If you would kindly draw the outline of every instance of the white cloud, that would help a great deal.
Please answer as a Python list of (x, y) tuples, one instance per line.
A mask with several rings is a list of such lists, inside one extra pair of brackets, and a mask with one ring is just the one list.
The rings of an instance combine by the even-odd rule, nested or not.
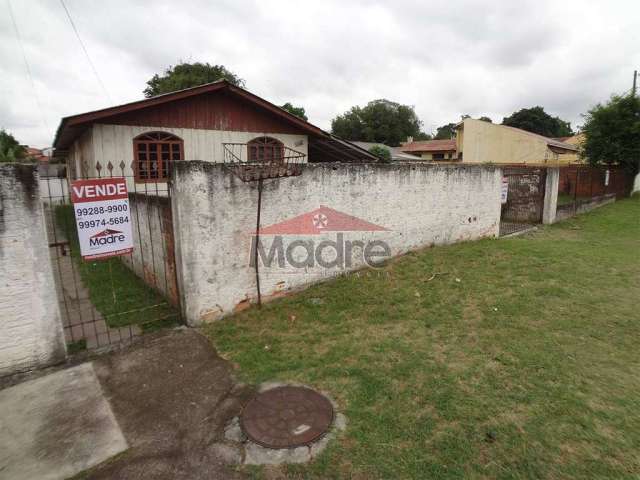
[[(203, 0), (109, 1), (65, 0), (114, 104), (140, 99), (149, 77), (181, 59), (223, 64), (246, 80), (249, 90), (278, 104), (288, 101), (305, 106), (311, 121), (328, 130), (332, 118), (351, 107), (379, 97), (414, 105), (427, 130), (459, 119), (461, 114), (488, 115), (496, 121), (520, 108), (542, 104), (548, 112), (579, 125), (581, 115), (592, 105), (630, 87), (632, 71), (640, 67), (639, 32), (640, 3), (635, 2), (527, 1), (493, 2), (469, 0), (446, 2), (421, 2), (405, 0), (390, 2), (328, 0), (323, 2)], [(61, 117), (110, 105), (87, 62), (58, 1), (11, 0), (34, 79), (35, 93), (29, 81), (9, 15), (0, 16), (0, 126), (9, 129), (24, 143), (43, 146), (50, 144)]]

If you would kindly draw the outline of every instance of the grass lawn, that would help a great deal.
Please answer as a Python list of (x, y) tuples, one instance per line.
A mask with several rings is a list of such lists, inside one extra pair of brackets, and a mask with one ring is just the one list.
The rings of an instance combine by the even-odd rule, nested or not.
[(558, 196), (557, 201), (557, 205), (560, 206), (572, 204), (576, 201), (576, 197), (575, 199), (574, 196), (567, 193), (559, 193)]
[(145, 331), (154, 330), (161, 327), (175, 325), (179, 318), (177, 310), (167, 302), (162, 295), (145, 284), (138, 276), (116, 257), (103, 260), (89, 261), (83, 261), (80, 256), (79, 246), (73, 210), (71, 205), (57, 206), (55, 212), (57, 223), (70, 241), (71, 255), (77, 265), (80, 276), (89, 293), (92, 302), (96, 308), (103, 316), (110, 327), (119, 327), (132, 324), (137, 324)]
[[(239, 364), (241, 374), (249, 381), (281, 380), (302, 382), (332, 392), (350, 421), (346, 432), (311, 465), (282, 467), (282, 474), (291, 478), (640, 478), (640, 199), (625, 200), (524, 237), (480, 241), (428, 249), (399, 258), (379, 272), (346, 277), (311, 288), (299, 294), (239, 314), (206, 327), (209, 336), (222, 354)], [(250, 471), (259, 478), (266, 474), (261, 470)]]

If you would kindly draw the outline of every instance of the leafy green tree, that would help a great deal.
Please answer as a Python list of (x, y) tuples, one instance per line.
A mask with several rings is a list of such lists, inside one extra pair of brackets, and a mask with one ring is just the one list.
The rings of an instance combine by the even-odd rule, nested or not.
[(598, 104), (584, 115), (585, 121), (582, 130), (585, 136), (581, 153), (591, 164), (609, 164), (616, 163), (624, 166), (635, 174), (640, 170), (640, 98), (631, 95), (621, 96), (614, 95), (606, 104)]
[(23, 160), (26, 155), (26, 151), (12, 135), (3, 129), (0, 129), (0, 162), (13, 162)]
[(414, 141), (425, 141), (432, 140), (433, 137), (429, 134), (425, 132), (421, 131), (417, 134), (417, 135), (413, 137)]
[(336, 117), (332, 121), (332, 133), (348, 140), (381, 143), (392, 146), (398, 146), (410, 136), (415, 139), (427, 135), (421, 132), (422, 123), (418, 118), (412, 106), (404, 105), (384, 99), (370, 101), (365, 107), (355, 106), (345, 113)]
[(437, 129), (434, 139), (438, 140), (449, 139), (453, 138), (456, 130), (456, 123), (450, 123), (437, 128)]
[(288, 102), (281, 106), (281, 108), (294, 115), (306, 121), (308, 121), (308, 117), (306, 115), (305, 108), (303, 107), (297, 107), (293, 106), (290, 102)]
[(534, 133), (548, 137), (561, 137), (574, 135), (574, 133), (569, 122), (563, 120), (558, 117), (553, 117), (544, 111), (543, 107), (537, 106), (535, 107), (522, 109), (503, 119), (502, 124), (525, 130)]
[(144, 93), (145, 97), (151, 97), (200, 85), (216, 81), (221, 79), (225, 79), (234, 85), (244, 87), (246, 82), (235, 74), (228, 70), (222, 65), (211, 65), (208, 63), (189, 63), (183, 62), (174, 66), (170, 66), (162, 75), (155, 74), (147, 83)]
[(479, 120), (484, 121), (489, 123), (493, 123), (491, 118), (486, 116), (483, 116), (479, 117)]
[(379, 145), (373, 145), (367, 150), (371, 153), (377, 157), (381, 163), (390, 163), (392, 159), (391, 153), (389, 149), (383, 146)]

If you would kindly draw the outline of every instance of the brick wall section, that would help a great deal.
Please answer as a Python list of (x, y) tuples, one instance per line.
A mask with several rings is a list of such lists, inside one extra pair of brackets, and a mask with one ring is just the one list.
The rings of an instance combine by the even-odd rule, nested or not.
[(542, 218), (544, 205), (545, 183), (546, 179), (545, 170), (540, 168), (531, 168), (524, 167), (520, 168), (504, 168), (504, 175), (508, 180), (509, 188), (508, 186), (507, 202), (502, 207), (502, 220), (510, 222), (533, 223), (537, 223), (542, 222)]
[(0, 271), (2, 275), (0, 282), (0, 376), (45, 366), (64, 360), (66, 353), (63, 333), (45, 230), (37, 176), (34, 165), (0, 164)]
[[(394, 256), (425, 246), (497, 236), (499, 229), (501, 169), (489, 166), (437, 165), (359, 165), (341, 164), (305, 164), (301, 176), (265, 181), (263, 190), (261, 224), (264, 228), (325, 206), (386, 228), (386, 231), (344, 233), (346, 239), (357, 240), (377, 239), (387, 242)], [(246, 306), (256, 299), (256, 282), (254, 269), (249, 265), (252, 233), (256, 231), (257, 185), (241, 181), (221, 165), (198, 162), (186, 162), (175, 166), (172, 202), (178, 263), (178, 276), (185, 317), (190, 325), (196, 325), (213, 320)], [(284, 268), (261, 268), (260, 281), (264, 300), (321, 280), (341, 271), (317, 266), (304, 269)], [(316, 241), (337, 239), (333, 233), (312, 238)], [(361, 268), (362, 264), (359, 257), (354, 259), (351, 269)], [(270, 238), (262, 237), (267, 247)]]

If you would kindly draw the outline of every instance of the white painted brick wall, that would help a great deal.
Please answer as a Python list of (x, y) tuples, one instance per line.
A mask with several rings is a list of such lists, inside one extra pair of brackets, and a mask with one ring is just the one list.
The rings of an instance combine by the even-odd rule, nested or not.
[(0, 165), (0, 376), (45, 366), (64, 360), (66, 354), (64, 338), (46, 236), (35, 167), (31, 165)]
[[(325, 206), (387, 228), (387, 232), (355, 232), (344, 235), (349, 239), (379, 239), (388, 243), (394, 256), (427, 245), (444, 244), (480, 238), (497, 236), (499, 230), (501, 169), (487, 166), (307, 164), (299, 177), (264, 181), (261, 222), (264, 227)], [(250, 265), (251, 232), (255, 231), (257, 202), (257, 184), (242, 182), (221, 166), (196, 162), (187, 162), (177, 166), (173, 195), (173, 208), (178, 256), (178, 273), (185, 315), (190, 324), (195, 325), (218, 318), (256, 298), (255, 272)], [(265, 297), (315, 282), (335, 272), (316, 267), (303, 270), (295, 269), (265, 268), (261, 270), (261, 291)], [(335, 233), (314, 240), (335, 239)], [(353, 264), (354, 269), (363, 266), (360, 261)]]

